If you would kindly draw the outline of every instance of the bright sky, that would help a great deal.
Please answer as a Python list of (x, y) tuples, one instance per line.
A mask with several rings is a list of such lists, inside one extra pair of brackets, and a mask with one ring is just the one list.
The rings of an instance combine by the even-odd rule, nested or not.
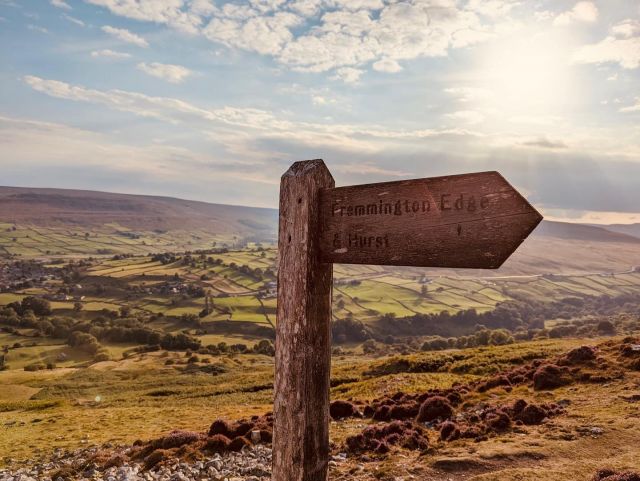
[(640, 222), (640, 2), (634, 0), (569, 1), (557, 0), (251, 0), (0, 0), (0, 185), (77, 188), (170, 196), (234, 204), (277, 207), (279, 177), (295, 159), (323, 158), (340, 185), (498, 169), (549, 218), (605, 223)]

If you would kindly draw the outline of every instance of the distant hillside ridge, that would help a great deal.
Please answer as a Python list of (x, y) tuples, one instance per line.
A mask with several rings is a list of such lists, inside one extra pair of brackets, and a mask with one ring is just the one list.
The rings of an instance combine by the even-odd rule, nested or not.
[[(175, 250), (179, 251), (209, 248), (213, 245), (224, 246), (238, 246), (245, 242), (276, 242), (277, 236), (278, 210), (274, 209), (210, 203), (160, 196), (111, 193), (94, 191), (46, 188), (0, 187), (0, 222), (3, 228), (0, 233), (0, 254), (33, 255), (76, 255), (91, 254), (144, 253)], [(506, 264), (502, 271), (515, 273), (562, 272), (597, 272), (613, 270), (625, 270), (640, 264), (640, 238), (629, 234), (635, 232), (629, 227), (629, 233), (612, 231), (606, 226), (543, 221)]]
[(534, 235), (544, 237), (552, 237), (562, 239), (571, 239), (596, 242), (612, 242), (635, 243), (640, 243), (640, 237), (612, 230), (608, 226), (602, 225), (597, 226), (584, 224), (570, 223), (551, 221), (544, 221), (534, 230)]
[(640, 223), (635, 223), (631, 224), (622, 224), (600, 225), (594, 225), (597, 227), (601, 227), (611, 231), (629, 235), (640, 238)]
[(111, 193), (94, 191), (44, 188), (0, 187), (0, 221), (8, 223), (23, 224), (45, 227), (61, 227), (88, 228), (110, 224), (116, 224), (134, 230), (164, 232), (178, 230), (186, 231), (191, 229), (220, 234), (266, 237), (271, 238), (275, 235), (277, 220), (277, 209), (272, 209), (218, 204), (167, 197)]

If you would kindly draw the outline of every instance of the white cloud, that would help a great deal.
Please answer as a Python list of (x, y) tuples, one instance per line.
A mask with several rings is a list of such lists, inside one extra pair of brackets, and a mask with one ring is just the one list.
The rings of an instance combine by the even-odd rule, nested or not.
[(488, 90), (482, 88), (474, 87), (453, 87), (447, 88), (443, 91), (455, 97), (457, 101), (466, 103), (467, 102), (475, 102), (487, 99), (487, 98), (492, 96), (492, 92)]
[(366, 175), (373, 175), (389, 177), (405, 177), (415, 175), (411, 172), (393, 170), (382, 168), (378, 166), (367, 163), (349, 163), (345, 164), (340, 164), (332, 168), (337, 172), (349, 174)]
[[(275, 55), (281, 52), (284, 46), (293, 39), (293, 35), (290, 29), (301, 23), (301, 18), (292, 13), (286, 12), (280, 12), (270, 16), (251, 16), (238, 19), (233, 17), (223, 18), (214, 18), (202, 32), (211, 40), (216, 41), (228, 46), (254, 51), (263, 54)], [(252, 15), (248, 11), (246, 15)]]
[(167, 81), (171, 83), (180, 83), (190, 76), (193, 72), (187, 68), (182, 66), (170, 64), (164, 64), (155, 62), (147, 64), (143, 62), (137, 65), (138, 69), (150, 75)]
[[(636, 31), (634, 25), (626, 20), (612, 27), (611, 34), (601, 41), (595, 44), (587, 45), (583, 46), (576, 51), (572, 57), (572, 61), (575, 63), (597, 64), (610, 62), (617, 63), (622, 67), (626, 69), (632, 69), (640, 67), (640, 33)], [(632, 36), (634, 33), (638, 35)]]
[(65, 14), (63, 14), (62, 17), (71, 22), (75, 24), (83, 27), (87, 25), (81, 20), (69, 15)]
[[(486, 41), (507, 27), (513, 28), (514, 21), (504, 16), (520, 2), (513, 0), (470, 1), (464, 8), (455, 0), (433, 0), (385, 2), (380, 0), (249, 0), (243, 3), (229, 3), (217, 5), (212, 0), (84, 0), (90, 3), (108, 8), (112, 13), (133, 19), (164, 24), (187, 32), (201, 34), (213, 41), (230, 47), (272, 56), (279, 63), (298, 71), (313, 72), (335, 71), (333, 76), (353, 82), (357, 71), (370, 65), (378, 71), (395, 72), (400, 69), (399, 61), (421, 57), (447, 56), (450, 49), (460, 48)], [(335, 72), (345, 66), (356, 70)]]
[(226, 129), (236, 136), (241, 128), (250, 130), (245, 135), (253, 135), (264, 138), (284, 140), (303, 143), (308, 146), (312, 146), (371, 152), (376, 151), (376, 143), (382, 143), (386, 149), (395, 142), (421, 142), (426, 138), (434, 139), (441, 138), (479, 137), (481, 135), (461, 129), (390, 130), (378, 126), (325, 123), (296, 122), (277, 117), (271, 112), (258, 109), (226, 106), (214, 109), (206, 109), (175, 98), (153, 97), (141, 93), (118, 90), (101, 91), (73, 85), (63, 82), (31, 76), (25, 76), (24, 81), (35, 90), (52, 97), (106, 106), (111, 109), (175, 124), (188, 123), (192, 126), (204, 129), (216, 128), (216, 138), (220, 137), (219, 129)]
[(380, 60), (372, 64), (373, 69), (377, 71), (391, 73), (395, 73), (401, 71), (402, 69), (398, 62), (392, 59), (385, 58)]
[(320, 95), (313, 95), (311, 99), (313, 104), (314, 105), (318, 106), (322, 106), (336, 103), (336, 100), (332, 98), (327, 98), (326, 96)]
[(320, 7), (324, 0), (292, 0), (289, 4), (290, 9), (295, 13), (299, 14), (305, 17), (311, 17), (315, 15), (318, 11)]
[(594, 2), (590, 1), (578, 1), (571, 10), (559, 14), (554, 20), (554, 25), (561, 26), (565, 26), (576, 22), (593, 23), (598, 19), (598, 9)]
[(555, 14), (552, 12), (548, 10), (544, 10), (540, 11), (535, 11), (534, 14), (534, 18), (539, 21), (544, 21), (549, 20), (553, 18), (555, 18)]
[(132, 57), (129, 53), (114, 51), (109, 49), (103, 49), (101, 50), (95, 50), (91, 52), (91, 56), (95, 58), (103, 57), (115, 59), (123, 59)]
[(531, 139), (523, 141), (520, 145), (522, 145), (526, 147), (530, 147), (538, 149), (548, 149), (552, 150), (563, 149), (567, 149), (568, 147), (563, 141), (559, 140), (552, 140), (545, 137), (538, 137), (540, 138)]
[(103, 26), (101, 30), (108, 34), (125, 42), (129, 43), (145, 48), (149, 46), (148, 42), (140, 36), (125, 29), (117, 28), (110, 26)]
[(628, 113), (633, 112), (640, 112), (640, 97), (636, 97), (635, 102), (635, 104), (619, 109), (620, 112)]
[[(243, 185), (247, 182), (266, 183), (277, 183), (277, 173), (265, 172), (265, 166), (239, 162), (233, 163), (218, 156), (197, 153), (183, 147), (162, 143), (150, 143), (146, 145), (128, 145), (101, 134), (56, 123), (17, 119), (0, 116), (0, 149), (12, 152), (11, 158), (2, 165), (15, 171), (32, 169), (38, 171), (66, 173), (71, 177), (80, 172), (84, 183), (88, 174), (92, 174), (94, 179), (100, 179), (106, 172), (108, 177), (125, 175), (126, 179), (137, 178), (144, 179), (147, 186), (153, 182), (165, 182), (164, 191), (177, 183), (197, 187), (200, 181), (210, 189), (211, 182), (218, 182)], [(123, 177), (118, 186), (127, 185), (127, 181)], [(38, 179), (38, 174), (32, 172), (31, 179)], [(81, 164), (84, 169), (76, 169)]]
[(473, 110), (461, 110), (446, 114), (446, 118), (447, 117), (457, 122), (461, 122), (469, 124), (476, 124), (482, 122), (486, 117), (480, 112)]
[(33, 24), (28, 24), (27, 27), (29, 30), (36, 31), (42, 33), (47, 34), (49, 33), (47, 29), (43, 27), (38, 26)]
[(34, 76), (25, 76), (24, 81), (35, 90), (53, 97), (96, 104), (104, 105), (112, 109), (135, 114), (142, 117), (153, 118), (173, 123), (178, 123), (182, 121), (197, 120), (223, 123), (238, 126), (258, 126), (269, 123), (272, 127), (278, 125), (273, 116), (268, 112), (256, 109), (241, 109), (230, 107), (224, 107), (220, 109), (209, 110), (201, 108), (178, 99), (162, 97), (153, 97), (140, 93), (117, 90), (100, 91), (53, 80), (44, 79)]
[(491, 34), (474, 12), (459, 10), (452, 0), (444, 0), (437, 4), (430, 2), (419, 3), (399, 2), (386, 5), (374, 15), (368, 10), (353, 11), (345, 9), (325, 12), (321, 15), (320, 24), (300, 35), (286, 45), (276, 60), (297, 70), (319, 72), (345, 67), (361, 67), (370, 62), (378, 62), (384, 59), (396, 61), (421, 57), (447, 56), (449, 48), (459, 48), (485, 40)]
[(189, 33), (197, 33), (202, 23), (201, 15), (215, 12), (215, 6), (210, 2), (200, 0), (192, 2), (191, 9), (187, 9), (187, 3), (182, 0), (84, 0), (88, 3), (104, 7), (117, 15), (137, 20), (165, 24)]
[(215, 13), (217, 9), (213, 0), (192, 0), (190, 7), (191, 7), (191, 12), (195, 15), (204, 17), (209, 16)]
[(334, 80), (341, 80), (349, 84), (354, 84), (358, 82), (361, 76), (364, 72), (364, 70), (348, 67), (341, 67), (336, 70), (335, 75), (331, 78)]
[(629, 38), (640, 35), (640, 20), (632, 19), (625, 19), (612, 27), (611, 31), (614, 36), (622, 38)]
[(465, 8), (485, 16), (492, 18), (498, 18), (509, 14), (512, 9), (522, 2), (511, 0), (469, 0)]
[(50, 4), (58, 8), (67, 9), (65, 10), (70, 10), (73, 8), (63, 0), (50, 0)]

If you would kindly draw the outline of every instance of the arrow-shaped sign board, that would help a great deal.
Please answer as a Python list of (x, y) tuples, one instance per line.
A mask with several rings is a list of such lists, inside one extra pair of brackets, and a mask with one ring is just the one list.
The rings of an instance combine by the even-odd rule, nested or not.
[(320, 208), (321, 227), (320, 254), (322, 262), (340, 263), (463, 268), (497, 268), (505, 261), (540, 222), (542, 217), (497, 171), (323, 189), (321, 193)]
[(346, 263), (468, 268), (498, 268), (543, 218), (498, 172), (489, 172), (335, 188), (333, 178), (321, 159), (294, 163), (281, 178), (278, 251), (279, 255), (274, 400), (273, 481), (325, 481), (327, 477), (329, 450), (329, 399), (331, 344), (331, 296), (333, 263)]

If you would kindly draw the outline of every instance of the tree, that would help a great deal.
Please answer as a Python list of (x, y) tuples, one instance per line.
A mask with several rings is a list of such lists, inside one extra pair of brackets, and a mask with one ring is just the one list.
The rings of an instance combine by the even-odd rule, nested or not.
[(448, 348), (449, 344), (448, 340), (440, 336), (437, 336), (434, 338), (424, 342), (422, 346), (422, 350), (424, 351), (443, 350)]
[(339, 319), (333, 322), (331, 326), (333, 340), (338, 343), (343, 342), (355, 341), (356, 342), (361, 342), (371, 338), (371, 335), (365, 325), (360, 321), (349, 318), (345, 319)]
[(598, 323), (597, 328), (598, 332), (602, 333), (603, 334), (610, 335), (615, 334), (616, 331), (615, 326), (611, 321), (607, 320), (603, 320)]
[(45, 299), (35, 297), (31, 296), (27, 296), (22, 300), (21, 305), (21, 311), (20, 313), (24, 314), (27, 310), (31, 310), (37, 316), (44, 316), (52, 314), (50, 302)]
[(262, 340), (252, 348), (255, 353), (262, 354), (269, 356), (275, 356), (275, 349), (271, 341), (267, 340)]
[(488, 345), (491, 333), (488, 329), (485, 328), (480, 330), (475, 334), (476, 341), (478, 346)]
[(375, 353), (377, 349), (376, 343), (373, 339), (369, 339), (363, 343), (362, 346), (363, 352), (366, 354), (371, 354)]
[(513, 338), (507, 330), (503, 329), (492, 330), (489, 339), (489, 343), (493, 345), (500, 345), (509, 344), (514, 342)]
[(201, 327), (201, 321), (197, 315), (189, 313), (185, 313), (187, 314), (182, 314), (180, 319), (182, 323), (188, 326), (199, 327)]
[(78, 331), (74, 331), (71, 335), (67, 343), (73, 347), (76, 347), (94, 356), (100, 349), (100, 345), (97, 339), (93, 335), (83, 332)]

